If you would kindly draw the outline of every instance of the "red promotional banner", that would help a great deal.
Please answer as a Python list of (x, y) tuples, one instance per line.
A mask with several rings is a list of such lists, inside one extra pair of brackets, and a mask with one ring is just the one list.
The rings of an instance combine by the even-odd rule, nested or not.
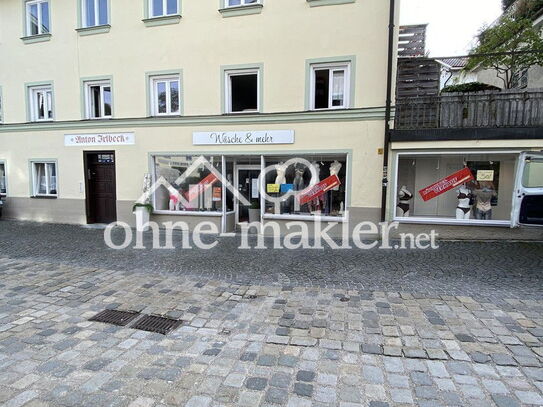
[(337, 175), (332, 175), (312, 187), (306, 192), (298, 196), (299, 201), (301, 205), (305, 204), (321, 196), (329, 190), (336, 187), (340, 185), (341, 183)]
[(188, 201), (190, 202), (197, 198), (201, 194), (213, 185), (218, 179), (213, 173), (211, 173), (207, 176), (197, 184), (193, 185), (189, 188), (187, 196), (188, 196)]
[(446, 177), (431, 185), (419, 191), (420, 196), (425, 202), (434, 198), (462, 184), (470, 181), (474, 179), (474, 178), (469, 168), (466, 167), (459, 171)]

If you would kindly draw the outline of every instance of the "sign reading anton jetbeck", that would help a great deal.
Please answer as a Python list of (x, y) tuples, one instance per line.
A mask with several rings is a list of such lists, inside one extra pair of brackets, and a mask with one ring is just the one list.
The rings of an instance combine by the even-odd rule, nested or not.
[(193, 145), (242, 145), (275, 144), (294, 144), (294, 130), (271, 130), (269, 131), (229, 131), (223, 132), (219, 131), (215, 132), (193, 132)]

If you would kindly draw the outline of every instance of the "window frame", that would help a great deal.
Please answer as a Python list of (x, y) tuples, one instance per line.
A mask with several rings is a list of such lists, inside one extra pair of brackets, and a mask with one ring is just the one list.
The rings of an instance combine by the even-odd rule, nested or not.
[[(154, 117), (175, 116), (180, 116), (182, 111), (181, 94), (182, 91), (181, 86), (181, 78), (180, 74), (164, 74), (162, 75), (155, 75), (149, 76), (149, 80), (150, 108), (150, 115)], [(159, 113), (158, 104), (158, 92), (157, 87), (159, 82), (164, 82), (168, 83), (166, 90), (167, 97), (166, 104), (167, 113)], [(178, 88), (178, 109), (175, 113), (171, 111), (171, 88), (170, 84), (173, 82), (177, 82)]]
[[(31, 85), (27, 86), (28, 93), (29, 113), (29, 120), (32, 122), (41, 122), (54, 121), (55, 116), (54, 101), (54, 95), (53, 88), (52, 84), (42, 84), (38, 85)], [(44, 98), (44, 118), (40, 119), (38, 116), (38, 111), (39, 109), (37, 97), (40, 94), (42, 94)], [(47, 117), (48, 107), (51, 111), (51, 118)], [(51, 97), (46, 97), (49, 93)]]
[(95, 25), (87, 25), (87, 11), (85, 5), (86, 0), (79, 0), (79, 3), (81, 11), (81, 28), (95, 28), (102, 27), (110, 25), (110, 0), (106, 0), (107, 4), (106, 11), (107, 9), (106, 24), (99, 24), (100, 17), (99, 12), (99, 0), (92, 0), (94, 3), (94, 13), (95, 17), (94, 19)]
[(3, 166), (4, 174), (4, 179), (5, 193), (2, 193), (0, 190), (0, 197), (5, 197), (8, 195), (9, 189), (8, 184), (7, 169), (7, 165), (6, 160), (2, 159), (0, 159), (0, 166)]
[[(113, 95), (113, 81), (110, 79), (98, 79), (94, 80), (83, 80), (84, 88), (84, 115), (85, 119), (90, 120), (105, 120), (112, 119), (114, 115), (114, 111), (113, 106), (114, 102)], [(92, 117), (92, 104), (90, 88), (94, 86), (100, 86), (100, 110), (102, 115), (98, 117)], [(103, 115), (105, 111), (104, 94), (103, 88), (109, 87), (111, 95), (111, 114), (107, 116)]]
[[(38, 36), (47, 35), (51, 33), (51, 5), (49, 0), (25, 0), (24, 4), (25, 24), (25, 37), (34, 37)], [(31, 31), (30, 10), (30, 5), (37, 4), (38, 20), (38, 33), (33, 35)], [(40, 4), (42, 3), (47, 3), (48, 9), (48, 19), (47, 23), (48, 29), (46, 32), (42, 31), (42, 10)]]
[(262, 0), (256, 0), (255, 2), (247, 3), (246, 2), (251, 0), (240, 0), (240, 4), (238, 5), (229, 5), (230, 0), (223, 0), (223, 6), (225, 9), (229, 9), (241, 7), (248, 7), (258, 5), (262, 5)]
[[(317, 111), (330, 110), (337, 110), (346, 109), (351, 106), (351, 84), (352, 64), (349, 60), (342, 62), (311, 63), (310, 67), (310, 78), (309, 101), (309, 110)], [(316, 108), (315, 105), (316, 83), (316, 70), (329, 70), (329, 84), (328, 107), (324, 108)], [(344, 98), (342, 106), (333, 106), (333, 76), (334, 72), (344, 70)]]
[[(250, 114), (261, 113), (262, 105), (262, 83), (261, 85), (262, 77), (262, 67), (258, 66), (243, 68), (235, 69), (225, 69), (224, 72), (224, 112), (227, 114)], [(256, 110), (244, 111), (232, 111), (232, 91), (231, 76), (238, 76), (249, 75), (257, 73), (257, 106)]]
[[(59, 185), (58, 168), (58, 164), (56, 160), (50, 159), (37, 159), (33, 160), (30, 160), (31, 179), (31, 197), (36, 198), (58, 198), (59, 194)], [(41, 164), (45, 165), (44, 166), (46, 185), (46, 190), (49, 191), (50, 187), (49, 183), (48, 170), (49, 167), (48, 164), (52, 164), (55, 166), (56, 188), (56, 194), (44, 193), (39, 193), (39, 185), (38, 187), (38, 191), (36, 191), (37, 165)]]
[(167, 17), (177, 16), (180, 15), (180, 0), (176, 0), (176, 12), (174, 13), (167, 13), (167, 4), (168, 0), (162, 0), (163, 6), (163, 14), (159, 15), (154, 15), (153, 10), (154, 3), (153, 0), (147, 0), (148, 5), (147, 6), (148, 19)]

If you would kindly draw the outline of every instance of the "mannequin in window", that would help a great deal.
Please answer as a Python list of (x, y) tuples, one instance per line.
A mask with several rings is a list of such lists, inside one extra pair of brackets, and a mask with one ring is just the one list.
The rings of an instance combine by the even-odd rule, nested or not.
[[(309, 212), (316, 215), (320, 214), (323, 207), (323, 203), (322, 196), (317, 198), (316, 198), (309, 202), (308, 205)], [(315, 184), (319, 182), (320, 182), (320, 165), (318, 162), (314, 161), (311, 164), (315, 173), (316, 177)]]
[(461, 220), (469, 220), (471, 215), (471, 211), (472, 207), (471, 208), (470, 202), (472, 198), (472, 194), (470, 188), (469, 190), (465, 184), (457, 190), (458, 204), (456, 210), (456, 219)]
[(287, 168), (287, 167), (284, 162), (281, 162), (277, 164), (276, 163), (275, 168), (277, 173), (275, 181), (275, 184), (284, 184), (286, 183), (286, 179), (285, 175)]
[(315, 170), (316, 176), (316, 183), (320, 182), (320, 165), (318, 162), (314, 161), (311, 164), (314, 170)]
[[(339, 176), (339, 173), (342, 167), (342, 164), (336, 160), (331, 163), (329, 171), (330, 171), (330, 176)], [(335, 187), (331, 190), (335, 191), (339, 190), (339, 185)]]
[(408, 217), (410, 216), (410, 202), (413, 198), (413, 194), (407, 189), (407, 186), (403, 185), (400, 189), (398, 193), (398, 200), (399, 216)]
[(491, 203), (492, 199), (497, 196), (493, 183), (489, 181), (482, 181), (477, 183), (477, 188), (472, 191), (473, 195), (475, 198), (475, 207), (474, 214), (476, 219), (481, 220), (492, 220), (492, 207)]
[(293, 190), (295, 191), (299, 191), (304, 189), (304, 183), (303, 176), (305, 172), (305, 168), (304, 167), (300, 165), (296, 165), (295, 168), (295, 176), (293, 182)]

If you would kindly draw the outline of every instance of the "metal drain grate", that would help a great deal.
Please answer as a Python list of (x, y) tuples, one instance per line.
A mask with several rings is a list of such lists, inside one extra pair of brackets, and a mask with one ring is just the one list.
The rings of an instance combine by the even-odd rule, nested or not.
[(88, 320), (112, 324), (120, 326), (126, 326), (137, 317), (141, 314), (139, 312), (129, 311), (108, 310), (104, 310)]
[(159, 333), (165, 335), (171, 331), (179, 327), (182, 323), (182, 321), (163, 317), (150, 315), (146, 315), (137, 321), (131, 328), (136, 329), (152, 332)]

